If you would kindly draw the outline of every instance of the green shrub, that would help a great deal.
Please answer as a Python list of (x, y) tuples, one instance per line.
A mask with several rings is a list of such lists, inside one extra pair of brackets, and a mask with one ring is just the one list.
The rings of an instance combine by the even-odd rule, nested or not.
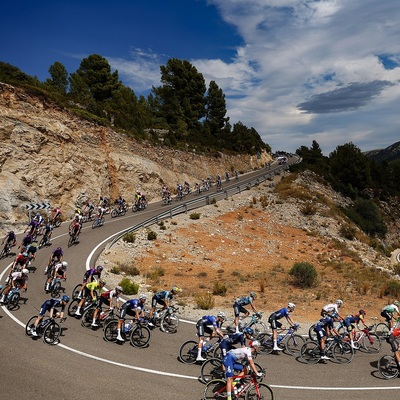
[(355, 237), (356, 233), (356, 229), (350, 225), (346, 224), (347, 225), (342, 225), (339, 230), (340, 235), (346, 239), (351, 240), (353, 240)]
[(386, 283), (384, 291), (384, 295), (388, 296), (389, 295), (399, 299), (400, 295), (400, 282), (396, 280), (390, 280)]
[(138, 293), (139, 287), (136, 283), (125, 277), (125, 278), (122, 279), (119, 284), (122, 288), (125, 295), (135, 295)]
[(198, 307), (199, 308), (203, 310), (208, 310), (213, 308), (215, 303), (212, 293), (208, 292), (205, 293), (196, 295), (195, 300)]
[(157, 238), (157, 233), (153, 231), (149, 231), (147, 235), (147, 239), (151, 241), (152, 240), (156, 240)]
[(125, 234), (122, 238), (123, 241), (129, 243), (134, 243), (136, 239), (136, 235), (132, 232), (129, 232)]
[(139, 270), (135, 265), (128, 261), (121, 262), (117, 261), (116, 263), (117, 265), (111, 269), (114, 269), (119, 272), (112, 272), (116, 274), (125, 273), (126, 275), (130, 275), (135, 276), (140, 274)]
[(295, 285), (303, 288), (315, 286), (317, 284), (318, 276), (317, 272), (314, 266), (307, 262), (300, 262), (294, 264), (289, 273), (294, 280)]
[(227, 291), (227, 288), (224, 283), (221, 283), (217, 281), (215, 282), (214, 282), (212, 294), (214, 295), (225, 296)]
[(199, 219), (201, 214), (199, 213), (193, 213), (189, 215), (190, 219), (195, 220)]

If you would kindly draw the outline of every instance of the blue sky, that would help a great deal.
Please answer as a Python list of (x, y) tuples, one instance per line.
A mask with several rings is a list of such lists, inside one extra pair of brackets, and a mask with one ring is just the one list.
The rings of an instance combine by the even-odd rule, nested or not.
[(152, 86), (160, 84), (160, 65), (165, 65), (169, 58), (188, 60), (203, 74), (207, 83), (214, 79), (225, 93), (231, 124), (239, 121), (257, 130), (265, 142), (271, 145), (273, 150), (294, 151), (302, 145), (309, 146), (316, 139), (326, 156), (338, 146), (351, 141), (363, 151), (386, 147), (400, 140), (400, 9), (398, 0), (122, 0), (52, 0), (30, 1), (14, 0), (1, 3), (0, 60), (16, 66), (30, 75), (35, 75), (42, 81), (49, 77), (48, 67), (56, 61), (63, 63), (69, 73), (76, 71), (82, 59), (91, 54), (99, 54), (108, 60), (113, 70), (117, 69), (122, 82), (133, 89), (137, 95), (148, 94)]

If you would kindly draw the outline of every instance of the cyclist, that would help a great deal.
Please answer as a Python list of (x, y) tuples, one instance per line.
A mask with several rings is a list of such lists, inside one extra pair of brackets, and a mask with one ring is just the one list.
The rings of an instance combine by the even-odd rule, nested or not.
[(28, 224), (26, 230), (25, 228), (24, 234), (29, 228), (29, 233), (32, 237), (37, 235), (37, 232), (39, 224), (38, 221), (37, 221), (33, 218)]
[(68, 267), (68, 263), (66, 261), (62, 261), (61, 263), (56, 264), (50, 273), (47, 281), (45, 290), (46, 292), (50, 290), (50, 286), (53, 280), (53, 279), (57, 278), (57, 276), (66, 281), (66, 272)]
[(10, 279), (11, 277), (11, 284), (7, 285), (3, 292), (2, 296), (0, 299), (0, 303), (4, 303), (7, 296), (12, 287), (18, 287), (21, 289), (27, 290), (27, 286), (29, 270), (25, 268), (20, 271), (12, 273)]
[(337, 331), (334, 327), (334, 322), (332, 317), (327, 315), (323, 317), (315, 324), (314, 331), (316, 334), (318, 339), (320, 350), (320, 360), (327, 360), (331, 359), (326, 355), (325, 346), (326, 340), (328, 336), (332, 335), (332, 333), (339, 337), (339, 333)]
[(119, 297), (122, 292), (123, 291), (121, 286), (117, 286), (114, 290), (111, 290), (100, 294), (97, 304), (96, 310), (94, 312), (93, 317), (93, 321), (91, 325), (93, 327), (97, 327), (98, 325), (97, 321), (96, 321), (98, 313), (101, 311), (102, 307), (103, 304), (107, 305), (111, 310), (113, 307), (113, 299), (115, 299), (117, 309), (121, 308), (120, 307), (120, 301)]
[(156, 305), (159, 304), (163, 306), (163, 310), (167, 308), (172, 304), (173, 296), (176, 295), (182, 291), (181, 289), (176, 286), (175, 286), (169, 291), (166, 290), (155, 293), (152, 298), (151, 309), (149, 315), (149, 321), (148, 325), (154, 328), (154, 324), (152, 320), (154, 312), (156, 308)]
[(78, 237), (82, 228), (82, 218), (81, 214), (76, 214), (71, 224), (70, 230), (69, 232), (70, 236), (74, 235), (77, 237)]
[(98, 281), (94, 281), (86, 284), (82, 294), (81, 299), (76, 310), (75, 315), (76, 316), (78, 317), (82, 315), (80, 312), (81, 308), (82, 307), (84, 303), (86, 298), (90, 296), (92, 300), (94, 303), (97, 299), (95, 295), (95, 290), (99, 289), (99, 294), (101, 294), (104, 287), (106, 283), (104, 279), (99, 279)]
[[(34, 326), (32, 330), (32, 336), (38, 336), (36, 330), (38, 325), (43, 318), (46, 311), (49, 311), (49, 317), (54, 318), (61, 317), (60, 323), (65, 321), (64, 315), (64, 311), (66, 306), (70, 300), (69, 295), (63, 295), (61, 298), (55, 299), (52, 298), (45, 301), (42, 305), (38, 316), (34, 323)], [(56, 308), (60, 308), (60, 311), (56, 311)]]
[(255, 292), (250, 292), (249, 296), (247, 296), (241, 297), (236, 299), (233, 305), (234, 313), (234, 320), (236, 331), (237, 334), (239, 331), (239, 317), (240, 313), (243, 313), (246, 318), (249, 314), (249, 311), (243, 306), (250, 305), (254, 313), (258, 313), (255, 307), (254, 306), (253, 302), (256, 298), (257, 297)]
[(51, 254), (49, 259), (48, 264), (45, 269), (45, 275), (50, 267), (51, 268), (52, 265), (62, 262), (63, 256), (63, 251), (61, 247), (57, 247), (57, 248), (53, 250), (52, 254)]
[(400, 351), (399, 344), (396, 338), (400, 336), (400, 328), (395, 328), (390, 334), (387, 340), (388, 342), (391, 346), (397, 365), (400, 371)]
[(10, 245), (10, 247), (12, 247), (16, 245), (16, 236), (14, 232), (15, 231), (10, 231), (4, 238), (1, 244), (3, 245), (5, 241), (6, 243), (6, 245)]
[(47, 237), (47, 240), (49, 243), (52, 235), (53, 230), (53, 226), (51, 222), (50, 222), (45, 225), (43, 235), (45, 237)]
[(121, 341), (125, 341), (121, 335), (121, 328), (125, 321), (125, 316), (128, 315), (133, 317), (137, 320), (144, 317), (144, 306), (147, 298), (145, 294), (141, 294), (138, 299), (132, 299), (124, 303), (121, 308), (117, 328), (117, 340), (123, 342)]
[(85, 289), (85, 288), (88, 282), (89, 283), (96, 281), (95, 275), (96, 276), (98, 281), (101, 277), (101, 274), (104, 268), (100, 265), (95, 268), (93, 268), (86, 270), (84, 274), (82, 286), (80, 291), (78, 294), (77, 298), (80, 299), (82, 298), (82, 293)]
[(95, 207), (92, 203), (88, 201), (88, 202), (85, 203), (85, 211), (87, 214), (89, 220), (91, 219), (93, 211), (94, 211)]
[(231, 334), (224, 336), (224, 337), (219, 344), (222, 354), (223, 357), (225, 357), (228, 351), (232, 349), (236, 344), (240, 344), (241, 347), (245, 347), (245, 345), (246, 339), (251, 340), (253, 336), (254, 332), (252, 328), (249, 327), (245, 327), (243, 331), (244, 332), (240, 332)]
[[(218, 335), (222, 340), (224, 337), (221, 328), (222, 323), (226, 320), (226, 316), (224, 312), (220, 311), (217, 316), (207, 315), (198, 320), (196, 326), (197, 330), (197, 334), (199, 338), (198, 347), (198, 353), (196, 361), (205, 361), (201, 354), (204, 344), (209, 340)], [(209, 334), (209, 338), (205, 340), (205, 333)]]
[(248, 373), (247, 367), (242, 364), (243, 361), (248, 361), (249, 364), (254, 373), (259, 377), (261, 377), (263, 373), (258, 372), (253, 360), (253, 353), (257, 352), (260, 344), (257, 340), (254, 340), (249, 343), (249, 347), (243, 347), (235, 349), (230, 350), (227, 354), (223, 359), (223, 364), (225, 371), (225, 376), (227, 380), (226, 388), (227, 396), (227, 400), (232, 400), (232, 383), (235, 369), (236, 370), (242, 371), (237, 375), (243, 377)]
[(10, 269), (7, 277), (5, 281), (8, 284), (11, 278), (11, 274), (14, 272), (17, 272), (27, 268), (29, 261), (28, 253), (24, 252), (17, 255)]
[(99, 199), (98, 207), (100, 207), (104, 209), (105, 210), (108, 206), (109, 202), (107, 198), (102, 196), (100, 196), (100, 201)]
[(321, 317), (327, 316), (325, 315), (331, 316), (337, 319), (343, 320), (344, 319), (339, 313), (339, 308), (341, 308), (343, 304), (343, 300), (338, 299), (337, 301), (336, 299), (336, 303), (331, 303), (324, 306), (321, 311)]
[(56, 207), (55, 207), (51, 210), (50, 215), (49, 219), (53, 224), (57, 219), (61, 217), (62, 212), (60, 208)]
[(394, 303), (389, 305), (384, 306), (381, 311), (381, 316), (385, 319), (388, 324), (390, 331), (393, 327), (393, 320), (394, 314), (395, 312), (399, 318), (400, 315), (398, 306), (400, 305), (400, 301), (394, 301)]
[(29, 261), (34, 260), (35, 260), (37, 251), (38, 250), (38, 246), (37, 242), (33, 242), (26, 248), (26, 252), (28, 255)]
[(351, 345), (353, 348), (357, 348), (354, 344), (355, 332), (355, 328), (354, 323), (359, 324), (361, 321), (365, 328), (368, 328), (364, 321), (364, 316), (366, 315), (366, 311), (364, 310), (359, 310), (358, 314), (347, 316), (343, 321), (348, 333), (350, 337)]
[(293, 321), (290, 316), (290, 313), (294, 312), (295, 307), (294, 303), (289, 302), (287, 306), (287, 308), (283, 308), (275, 312), (270, 315), (268, 321), (270, 324), (271, 328), (273, 332), (272, 334), (273, 338), (273, 350), (275, 351), (279, 351), (283, 349), (279, 347), (277, 343), (277, 329), (282, 328), (282, 323), (278, 320), (284, 317), (286, 318), (286, 319), (293, 328), (295, 324)]
[(31, 234), (26, 234), (28, 235), (24, 236), (21, 242), (21, 243), (18, 248), (21, 249), (21, 253), (22, 252), (33, 242), (33, 238)]

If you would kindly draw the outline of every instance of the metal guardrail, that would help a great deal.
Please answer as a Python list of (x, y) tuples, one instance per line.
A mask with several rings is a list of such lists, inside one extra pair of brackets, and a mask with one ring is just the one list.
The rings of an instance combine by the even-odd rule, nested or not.
[(198, 198), (192, 199), (181, 204), (144, 221), (123, 231), (110, 242), (105, 247), (110, 248), (126, 234), (128, 233), (137, 231), (142, 228), (157, 224), (161, 221), (192, 210), (211, 204), (213, 199), (220, 199), (222, 198), (227, 199), (232, 196), (250, 188), (258, 185), (288, 169), (289, 165), (285, 164), (272, 171), (253, 180), (248, 181), (231, 188), (219, 192), (211, 193), (206, 196), (202, 196)]

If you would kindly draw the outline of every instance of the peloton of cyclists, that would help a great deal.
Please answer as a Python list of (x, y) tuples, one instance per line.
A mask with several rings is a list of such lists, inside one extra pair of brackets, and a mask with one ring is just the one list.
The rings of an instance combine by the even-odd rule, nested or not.
[(282, 323), (279, 320), (284, 317), (285, 317), (289, 324), (293, 327), (295, 324), (291, 318), (290, 313), (294, 313), (295, 305), (296, 304), (289, 302), (286, 309), (285, 307), (275, 312), (270, 315), (268, 321), (272, 330), (273, 344), (273, 350), (276, 351), (284, 350), (278, 346), (277, 341), (277, 330), (282, 327)]
[(145, 294), (141, 294), (138, 299), (132, 299), (124, 303), (121, 308), (117, 328), (117, 340), (123, 342), (124, 340), (121, 334), (121, 328), (125, 322), (126, 315), (130, 316), (137, 320), (140, 318), (144, 318), (144, 309), (145, 303), (147, 298)]
[[(36, 330), (38, 325), (43, 318), (46, 312), (49, 311), (49, 317), (52, 318), (61, 317), (60, 323), (65, 321), (64, 315), (64, 311), (66, 306), (70, 300), (69, 295), (64, 295), (60, 298), (55, 299), (53, 298), (46, 300), (42, 305), (39, 314), (34, 323), (34, 327), (33, 327), (31, 332), (33, 337), (38, 336)], [(60, 307), (60, 311), (56, 310)]]
[(234, 320), (236, 332), (237, 334), (240, 330), (239, 329), (239, 317), (240, 313), (244, 314), (244, 317), (247, 317), (249, 314), (249, 312), (244, 306), (250, 305), (254, 313), (257, 313), (257, 309), (255, 307), (253, 303), (256, 298), (257, 297), (255, 292), (250, 292), (249, 296), (244, 296), (236, 299), (233, 305), (234, 315)]
[[(205, 361), (201, 354), (205, 343), (214, 337), (218, 335), (222, 340), (224, 337), (221, 328), (222, 323), (226, 320), (226, 316), (224, 312), (220, 311), (216, 316), (210, 315), (206, 315), (198, 320), (196, 326), (197, 330), (197, 334), (199, 338), (198, 347), (198, 352), (197, 356), (196, 361), (200, 362)], [(209, 334), (209, 338), (205, 338), (205, 334)]]

